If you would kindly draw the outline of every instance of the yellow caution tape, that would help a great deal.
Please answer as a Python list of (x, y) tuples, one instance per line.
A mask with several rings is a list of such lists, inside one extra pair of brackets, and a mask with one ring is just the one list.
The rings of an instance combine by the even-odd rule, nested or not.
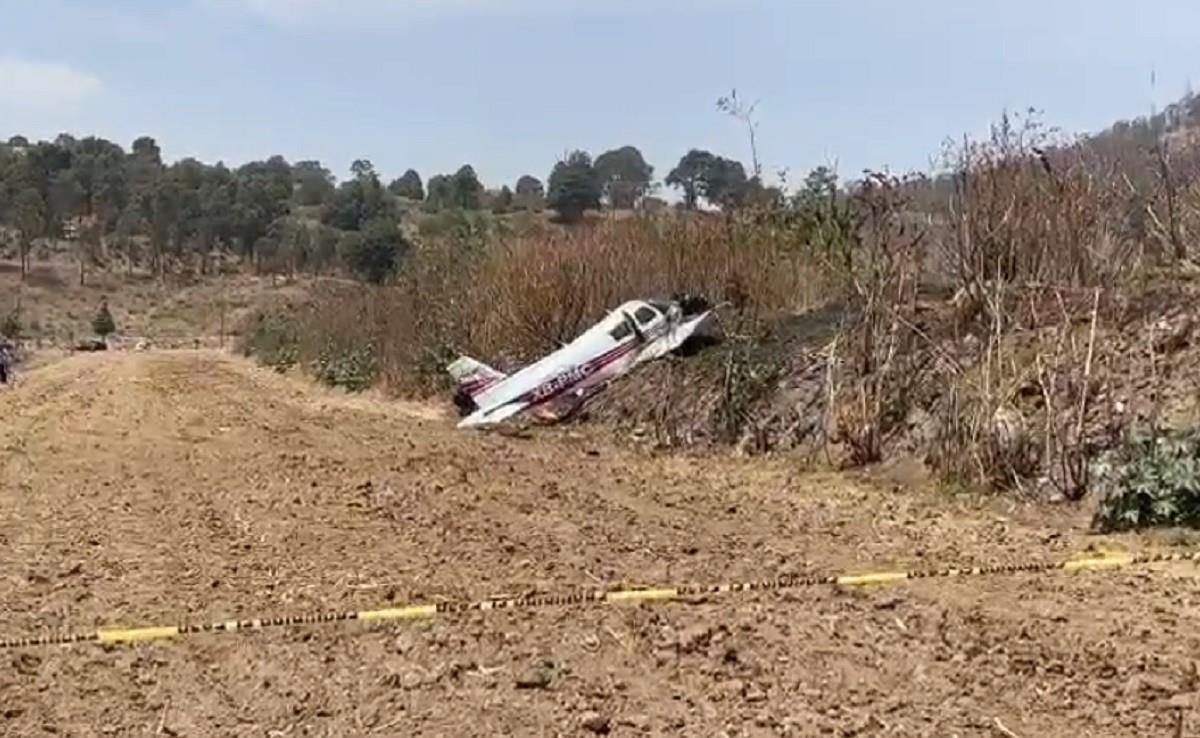
[(836, 583), (843, 586), (864, 586), (868, 585), (889, 583), (908, 579), (908, 572), (883, 572), (877, 573), (858, 575), (844, 575), (838, 577)]
[(393, 620), (416, 619), (435, 616), (437, 612), (437, 605), (426, 605), (363, 611), (359, 612), (356, 619), (366, 621), (378, 621)]
[(649, 601), (674, 599), (679, 596), (679, 592), (678, 588), (660, 588), (654, 589), (621, 591), (607, 592), (605, 599), (609, 602)]
[(150, 642), (185, 635), (343, 622), (353, 620), (372, 622), (429, 618), (439, 615), (481, 611), (664, 601), (715, 594), (775, 591), (833, 585), (850, 587), (888, 584), (902, 581), (958, 577), (1108, 570), (1134, 565), (1173, 562), (1200, 562), (1200, 551), (1163, 554), (1140, 554), (1116, 553), (1062, 561), (867, 573), (826, 576), (782, 576), (772, 579), (703, 585), (684, 585), (604, 591), (582, 589), (570, 594), (513, 596), (476, 601), (447, 602), (377, 609), (223, 621), (202, 625), (153, 626), (133, 628), (106, 628), (91, 632), (0, 640), (0, 650), (31, 647), (85, 643), (112, 644)]
[(164, 626), (160, 627), (148, 627), (125, 629), (103, 629), (97, 632), (96, 640), (100, 643), (116, 643), (160, 640), (177, 636), (180, 632), (178, 626)]
[(1063, 570), (1068, 571), (1074, 571), (1094, 569), (1117, 568), (1131, 565), (1135, 562), (1135, 557), (1128, 555), (1113, 555), (1107, 556), (1075, 560), (1064, 562)]

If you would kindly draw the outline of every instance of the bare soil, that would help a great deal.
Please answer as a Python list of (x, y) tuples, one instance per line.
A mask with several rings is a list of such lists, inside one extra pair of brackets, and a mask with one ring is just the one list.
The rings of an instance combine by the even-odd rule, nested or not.
[[(755, 579), (781, 573), (1055, 559), (1100, 546), (1146, 549), (1172, 540), (1087, 536), (1087, 510), (975, 501), (927, 491), (898, 491), (847, 475), (801, 474), (787, 458), (742, 460), (640, 454), (558, 429), (520, 437), (460, 432), (429, 408), (346, 397), (212, 351), (77, 355), (24, 374), (18, 387), (0, 392), (0, 635), (365, 608), (403, 602), (677, 581)], [(231, 735), (236, 736), (447, 735), (942, 736), (1175, 736), (1200, 730), (1190, 706), (1199, 686), (1200, 592), (1192, 569), (938, 580), (850, 592), (829, 588), (673, 603), (502, 612), (392, 625), (344, 624), (201, 636), (138, 646), (32, 649), (0, 653), (0, 735)]]

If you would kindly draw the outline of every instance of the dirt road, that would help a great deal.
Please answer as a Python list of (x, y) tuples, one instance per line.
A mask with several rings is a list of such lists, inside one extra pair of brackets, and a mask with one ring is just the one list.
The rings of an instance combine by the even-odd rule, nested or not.
[[(0, 637), (119, 624), (190, 622), (627, 583), (760, 578), (774, 573), (1059, 558), (1100, 543), (1142, 549), (1146, 540), (1087, 538), (1076, 514), (1025, 508), (1000, 511), (926, 494), (885, 491), (832, 475), (800, 475), (785, 462), (652, 458), (552, 431), (527, 439), (457, 432), (447, 420), (398, 405), (342, 397), (213, 352), (81, 355), (25, 375), (18, 389), (0, 393)], [(669, 604), (507, 612), (396, 625), (347, 624), (196, 637), (135, 647), (78, 647), (0, 652), (0, 735), (174, 735), (178, 736), (507, 735), (884, 736), (1173, 736), (1181, 714), (1187, 736), (1200, 732), (1200, 717), (1185, 709), (1200, 684), (1200, 587), (1190, 570), (914, 582), (870, 591), (811, 590)]]

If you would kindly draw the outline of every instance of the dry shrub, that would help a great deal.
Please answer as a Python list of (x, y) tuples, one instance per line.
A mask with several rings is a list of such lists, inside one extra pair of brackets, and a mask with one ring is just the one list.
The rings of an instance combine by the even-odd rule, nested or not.
[(393, 391), (411, 394), (439, 390), (445, 387), (444, 366), (458, 354), (472, 355), (508, 370), (562, 346), (622, 301), (635, 298), (699, 295), (723, 307), (734, 333), (751, 333), (765, 315), (802, 310), (822, 298), (823, 273), (813, 267), (805, 252), (777, 233), (769, 222), (756, 218), (697, 216), (643, 217), (521, 235), (452, 232), (420, 240), (394, 285), (378, 288), (341, 284), (327, 288), (314, 309), (303, 316), (301, 361), (369, 343), (379, 379)]
[(1039, 468), (1038, 446), (1030, 440), (1024, 417), (1017, 408), (1018, 397), (1034, 380), (1028, 356), (1022, 354), (1006, 332), (1006, 294), (998, 282), (993, 282), (987, 296), (987, 314), (991, 321), (981, 343), (973, 334), (965, 342), (965, 351), (957, 352), (948, 349), (939, 357), (937, 383), (947, 389), (936, 408), (936, 431), (927, 460), (946, 480), (993, 489), (1018, 487)]
[(641, 218), (566, 231), (547, 236), (517, 239), (497, 245), (480, 266), (475, 287), (489, 308), (480, 312), (482, 334), (476, 346), (490, 354), (518, 345), (526, 348), (525, 355), (554, 349), (575, 337), (586, 326), (622, 301), (635, 298), (684, 294), (702, 295), (714, 302), (726, 302), (740, 313), (758, 316), (771, 311), (803, 309), (816, 295), (817, 276), (800, 254), (786, 249), (780, 240), (763, 233), (765, 226), (749, 221), (724, 222), (711, 217)]
[(847, 445), (850, 464), (859, 465), (881, 460), (885, 440), (908, 415), (910, 401), (922, 377), (928, 353), (921, 350), (915, 315), (925, 229), (906, 215), (908, 182), (887, 175), (871, 173), (859, 186), (854, 199), (857, 218), (855, 257), (849, 277), (851, 322), (832, 345), (830, 365), (831, 442)]
[(1042, 437), (1044, 446), (1043, 457), (1050, 463), (1047, 479), (1065, 499), (1078, 500), (1088, 492), (1088, 476), (1091, 451), (1085, 432), (1088, 405), (1094, 393), (1091, 385), (1100, 292), (1098, 288), (1085, 348), (1072, 323), (1064, 323), (1052, 351), (1039, 353), (1035, 360), (1044, 405)]
[[(1143, 233), (1146, 250), (1155, 257), (1168, 256), (1177, 262), (1190, 258), (1197, 234), (1200, 229), (1200, 139), (1195, 128), (1184, 127), (1168, 132), (1160, 132), (1150, 152), (1139, 162), (1141, 171), (1126, 180), (1131, 193), (1137, 196), (1130, 210)], [(1195, 97), (1188, 102), (1195, 105)]]
[[(1039, 474), (1066, 499), (1077, 499), (1086, 493), (1091, 446), (1085, 425), (1095, 393), (1096, 335), (1101, 313), (1101, 289), (1070, 293), (1033, 287), (1023, 289), (994, 282), (988, 292), (986, 313), (993, 321), (982, 341), (974, 336), (961, 343), (968, 347), (962, 356), (946, 356), (938, 383), (948, 390), (938, 407), (938, 431), (928, 459), (945, 478), (991, 489), (1024, 488), (1027, 481)], [(1007, 317), (1010, 312), (1027, 316), (1024, 320)], [(1030, 327), (1017, 329), (1027, 321)]]
[(992, 281), (1023, 284), (1090, 285), (1111, 282), (1124, 272), (1138, 249), (1122, 236), (1126, 231), (1123, 219), (1129, 195), (1114, 164), (1105, 161), (1086, 147), (1066, 146), (1032, 117), (1013, 119), (1005, 115), (986, 141), (965, 140), (944, 153), (951, 172), (952, 190), (936, 204), (935, 215), (944, 228), (939, 251), (941, 262), (959, 288), (978, 300)]
[(1131, 173), (1129, 159), (1087, 144), (1070, 145), (1031, 117), (1003, 117), (985, 141), (964, 141), (945, 152), (952, 175), (932, 208), (941, 231), (936, 255), (957, 288), (952, 334), (943, 341), (938, 384), (947, 390), (936, 405), (938, 428), (929, 459), (945, 477), (991, 488), (1023, 487), (1025, 480), (1040, 474), (1066, 498), (1078, 498), (1086, 491), (1089, 448), (1083, 423), (1092, 396), (1094, 339), (1102, 291), (1130, 282), (1144, 257), (1161, 255), (1161, 248), (1148, 252), (1137, 222), (1153, 218), (1155, 201), (1133, 184), (1148, 179), (1149, 169)]

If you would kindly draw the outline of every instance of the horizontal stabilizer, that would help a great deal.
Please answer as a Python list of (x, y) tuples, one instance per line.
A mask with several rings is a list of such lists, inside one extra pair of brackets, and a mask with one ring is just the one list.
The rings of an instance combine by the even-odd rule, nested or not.
[(475, 397), (489, 387), (506, 378), (505, 374), (479, 361), (469, 357), (464, 356), (459, 358), (449, 365), (447, 370), (456, 383), (457, 389), (471, 397)]

